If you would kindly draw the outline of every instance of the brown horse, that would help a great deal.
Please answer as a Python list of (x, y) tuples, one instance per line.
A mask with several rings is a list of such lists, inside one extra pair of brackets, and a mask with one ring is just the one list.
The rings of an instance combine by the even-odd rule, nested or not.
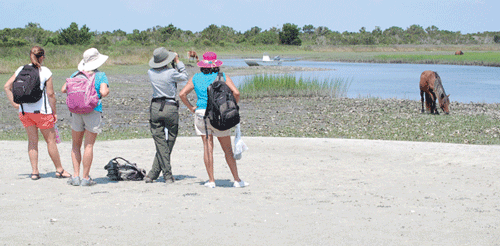
[(455, 55), (463, 55), (464, 53), (460, 50), (459, 50), (455, 52)]
[(199, 62), (199, 59), (197, 53), (194, 51), (188, 51), (187, 54), (188, 60), (189, 62), (192, 58), (194, 60), (196, 57), (196, 62)]
[(427, 70), (422, 73), (420, 77), (420, 94), (421, 98), (422, 106), (421, 112), (424, 113), (424, 93), (425, 95), (426, 107), (430, 112), (432, 114), (439, 114), (439, 113), (436, 107), (436, 99), (438, 99), (440, 107), (446, 115), (449, 113), (449, 106), (450, 102), (449, 99), (449, 95), (446, 94), (441, 82), (441, 79), (437, 72)]

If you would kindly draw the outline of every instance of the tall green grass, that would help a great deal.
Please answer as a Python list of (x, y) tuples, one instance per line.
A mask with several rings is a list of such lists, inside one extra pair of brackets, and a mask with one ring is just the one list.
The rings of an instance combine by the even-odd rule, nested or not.
[(243, 97), (251, 98), (283, 96), (282, 97), (296, 96), (317, 97), (315, 96), (336, 98), (341, 97), (345, 97), (352, 81), (337, 78), (333, 79), (328, 78), (323, 80), (320, 80), (316, 78), (308, 78), (306, 79), (302, 77), (298, 78), (290, 74), (282, 75), (276, 75), (262, 74), (245, 78), (239, 89)]

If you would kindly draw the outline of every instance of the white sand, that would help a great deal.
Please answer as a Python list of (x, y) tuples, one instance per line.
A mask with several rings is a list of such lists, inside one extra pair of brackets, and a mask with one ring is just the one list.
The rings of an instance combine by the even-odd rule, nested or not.
[[(155, 151), (152, 139), (97, 142), (91, 176), (99, 183), (92, 187), (74, 187), (66, 184), (67, 179), (57, 179), (44, 142), (40, 142), (40, 167), (42, 178), (36, 181), (29, 180), (31, 170), (27, 153), (27, 142), (13, 141), (0, 141), (1, 154), (0, 177), (0, 245), (143, 245), (147, 244), (168, 245), (422, 245), (500, 245), (500, 146), (487, 146), (408, 142), (330, 139), (266, 138), (243, 138), (249, 149), (238, 163), (241, 178), (251, 184), (245, 188), (232, 188), (232, 178), (219, 145), (215, 150), (215, 173), (217, 188), (210, 189), (203, 186), (207, 176), (202, 159), (202, 145), (200, 137), (182, 137), (177, 140), (172, 157), (173, 172), (178, 181), (174, 184), (134, 182), (110, 182), (103, 168), (112, 157), (121, 156), (149, 170)], [(64, 168), (72, 173), (70, 142), (66, 141), (59, 145)]]

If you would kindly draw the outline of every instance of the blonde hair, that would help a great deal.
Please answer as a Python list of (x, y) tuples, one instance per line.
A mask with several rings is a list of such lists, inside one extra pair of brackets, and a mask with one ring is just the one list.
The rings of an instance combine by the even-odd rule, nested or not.
[(44, 56), (44, 49), (39, 46), (35, 46), (31, 49), (30, 53), (30, 57), (31, 63), (32, 63), (34, 67), (39, 68), (41, 65), (41, 57)]

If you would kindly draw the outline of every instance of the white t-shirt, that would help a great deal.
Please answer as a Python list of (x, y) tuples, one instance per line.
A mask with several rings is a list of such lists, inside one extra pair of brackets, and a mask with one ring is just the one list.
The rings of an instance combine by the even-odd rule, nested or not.
[[(25, 113), (33, 113), (36, 111), (40, 111), (41, 114), (52, 114), (52, 110), (49, 103), (48, 98), (46, 101), (47, 95), (45, 90), (40, 100), (34, 103), (23, 103), (22, 105)], [(40, 73), (40, 89), (44, 90), (45, 82), (52, 77), (52, 73), (47, 67), (43, 66), (39, 67)], [(24, 66), (21, 66), (16, 70), (15, 75), (17, 76)], [(23, 112), (20, 106), (19, 108), (19, 112)], [(45, 102), (47, 106), (46, 108), (45, 106)], [(47, 112), (46, 110), (47, 107)]]

